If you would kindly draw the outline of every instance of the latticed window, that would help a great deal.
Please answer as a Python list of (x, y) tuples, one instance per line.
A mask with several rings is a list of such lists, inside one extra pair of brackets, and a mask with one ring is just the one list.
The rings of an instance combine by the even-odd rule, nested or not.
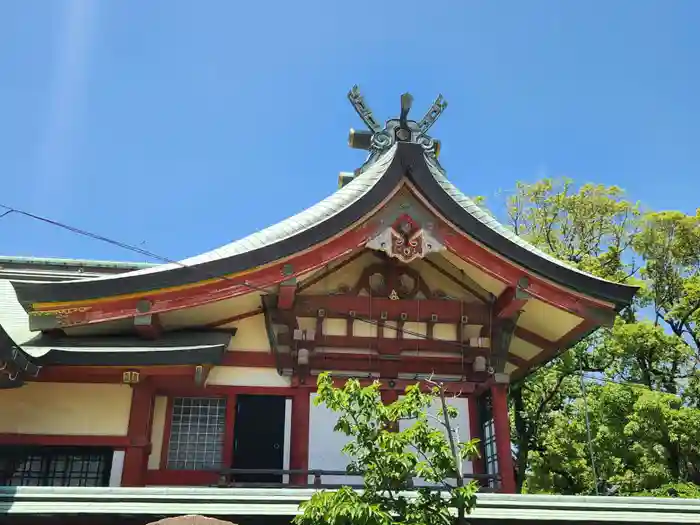
[(111, 449), (87, 447), (56, 447), (2, 446), (0, 450), (0, 485), (11, 486), (70, 486), (93, 487), (108, 486), (111, 468), (113, 452)]
[[(495, 425), (493, 416), (492, 403), (490, 393), (485, 393), (479, 400), (481, 430), (482, 434), (482, 455), (484, 459), (485, 469), (485, 473), (494, 476), (498, 474), (498, 458), (495, 437)], [(495, 488), (497, 483), (493, 480), (489, 480), (489, 487)]]
[(222, 464), (226, 417), (226, 398), (186, 397), (174, 398), (167, 456), (167, 468), (177, 470), (215, 470), (221, 468)]

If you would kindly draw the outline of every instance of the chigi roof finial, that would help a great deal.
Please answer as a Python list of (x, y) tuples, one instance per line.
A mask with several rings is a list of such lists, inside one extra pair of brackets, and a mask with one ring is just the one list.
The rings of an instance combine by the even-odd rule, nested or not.
[(359, 86), (355, 85), (348, 93), (348, 98), (356, 111), (370, 131), (350, 129), (349, 144), (353, 148), (371, 151), (368, 162), (397, 142), (406, 142), (420, 144), (425, 149), (427, 154), (438, 156), (440, 143), (426, 134), (448, 105), (441, 94), (439, 95), (423, 118), (419, 122), (409, 120), (408, 116), (413, 104), (413, 97), (409, 92), (401, 95), (400, 117), (387, 120), (383, 128), (378, 122), (365, 100), (360, 91)]

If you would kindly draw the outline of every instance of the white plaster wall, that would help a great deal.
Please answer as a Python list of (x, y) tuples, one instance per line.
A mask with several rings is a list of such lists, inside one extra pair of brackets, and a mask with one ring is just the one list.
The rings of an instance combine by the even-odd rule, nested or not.
[(120, 487), (122, 479), (123, 467), (125, 455), (125, 451), (121, 450), (114, 450), (113, 455), (109, 483), (109, 487)]
[(160, 465), (162, 453), (164, 434), (168, 400), (166, 396), (156, 396), (154, 406), (151, 436), (151, 452), (148, 459), (148, 470), (156, 470), (160, 469)]
[[(447, 400), (448, 405), (454, 407), (458, 410), (459, 414), (457, 418), (451, 420), (451, 423), (457, 431), (456, 436), (459, 442), (465, 442), (470, 440), (469, 399), (465, 398), (451, 398)], [(437, 398), (428, 410), (428, 414), (437, 417), (438, 413), (441, 408), (441, 402)], [(473, 466), (471, 461), (464, 461), (462, 467), (465, 474), (473, 473)], [(412, 425), (415, 420), (399, 421), (399, 427), (402, 431)], [(436, 421), (429, 418), (429, 422), (432, 427), (438, 428), (446, 434), (445, 428)], [(422, 480), (417, 478), (413, 480), (416, 485), (423, 485), (427, 484)]]
[[(285, 470), (290, 470), (291, 446), (291, 433), (292, 411), (292, 399), (288, 398), (285, 401), (284, 437), (283, 454), (283, 464), (282, 468)], [(283, 484), (289, 484), (289, 475), (283, 475)]]
[[(315, 406), (313, 401), (317, 394), (311, 393), (310, 414), (309, 469), (334, 470), (345, 470), (350, 459), (340, 451), (349, 440), (348, 436), (333, 430), (338, 418), (337, 414), (328, 409), (324, 405)], [(361, 484), (361, 478), (356, 476), (322, 476), (323, 483), (342, 484)], [(309, 476), (309, 483), (313, 483), (313, 478)]]

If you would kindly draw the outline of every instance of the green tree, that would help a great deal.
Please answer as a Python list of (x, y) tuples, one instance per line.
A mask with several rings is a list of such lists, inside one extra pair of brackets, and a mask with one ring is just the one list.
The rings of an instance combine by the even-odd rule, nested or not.
[[(619, 187), (589, 184), (576, 188), (570, 180), (557, 181), (546, 179), (532, 184), (519, 183), (507, 201), (508, 221), (514, 232), (546, 252), (578, 268), (604, 278), (620, 282), (630, 282), (639, 270), (630, 248), (640, 228), (640, 213), (638, 204), (626, 200)], [(525, 379), (510, 387), (512, 436), (516, 446), (516, 481), (518, 490), (523, 491), (528, 473), (532, 473), (531, 454), (545, 452), (547, 443), (543, 437), (568, 404), (580, 397), (580, 371), (603, 371), (612, 364), (609, 355), (596, 351), (601, 334), (595, 334), (568, 352), (558, 357)]]
[[(519, 184), (508, 202), (508, 215), (514, 231), (547, 252), (590, 273), (616, 281), (643, 285), (635, 305), (622, 313), (611, 330), (605, 328), (510, 388), (514, 439), (517, 446), (518, 486), (526, 491), (583, 494), (612, 489), (622, 494), (697, 494), (700, 481), (698, 443), (700, 423), (700, 376), (697, 369), (700, 356), (700, 216), (673, 212), (640, 213), (639, 206), (626, 200), (618, 188), (587, 184), (577, 189), (570, 182), (545, 180), (531, 185)], [(582, 376), (587, 386), (584, 394)]]
[[(446, 525), (454, 522), (453, 510), (457, 510), (459, 523), (464, 523), (464, 516), (475, 506), (477, 487), (476, 482), (464, 483), (461, 471), (462, 460), (476, 457), (478, 453), (478, 441), (459, 442), (454, 422), (458, 412), (447, 404), (444, 386), (435, 383), (430, 394), (422, 393), (418, 385), (407, 387), (404, 397), (386, 406), (381, 399), (378, 382), (362, 388), (358, 380), (350, 379), (343, 388), (334, 387), (330, 374), (321, 374), (318, 379), (318, 395), (314, 403), (323, 404), (339, 415), (335, 430), (352, 438), (343, 450), (352, 460), (347, 470), (348, 474), (363, 476), (364, 491), (356, 491), (347, 486), (335, 491), (319, 491), (307, 502), (301, 505), (303, 513), (294, 519), (296, 525), (387, 525), (391, 524), (422, 525)], [(444, 432), (430, 424), (431, 418), (426, 409), (437, 399), (443, 406), (435, 420), (444, 427)], [(412, 481), (417, 476), (438, 488), (421, 488), (411, 495), (405, 493), (412, 490)], [(399, 430), (399, 421), (409, 421), (413, 423), (405, 430)]]

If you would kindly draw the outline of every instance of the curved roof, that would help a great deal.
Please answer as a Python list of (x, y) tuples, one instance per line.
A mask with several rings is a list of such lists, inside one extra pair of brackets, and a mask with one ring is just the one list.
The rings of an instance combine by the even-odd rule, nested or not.
[(521, 266), (554, 282), (600, 300), (613, 303), (619, 308), (630, 303), (638, 288), (604, 280), (579, 270), (543, 252), (509, 231), (448, 181), (436, 158), (424, 144), (414, 142), (397, 142), (372, 156), (359, 175), (348, 184), (326, 199), (296, 215), (277, 224), (215, 250), (184, 260), (180, 263), (160, 265), (120, 274), (78, 281), (45, 283), (19, 282), (13, 283), (20, 301), (27, 309), (32, 303), (88, 300), (95, 298), (148, 291), (194, 283), (208, 279), (221, 277), (254, 268), (290, 256), (327, 240), (351, 226), (381, 204), (406, 176), (439, 213), (477, 241)]

